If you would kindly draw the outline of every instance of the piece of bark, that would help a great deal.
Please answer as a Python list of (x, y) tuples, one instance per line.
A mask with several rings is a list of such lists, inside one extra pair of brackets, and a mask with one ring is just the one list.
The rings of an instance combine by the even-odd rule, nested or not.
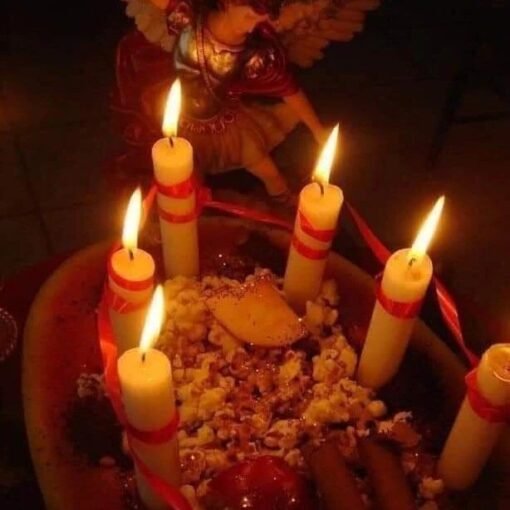
[(303, 448), (303, 453), (311, 471), (314, 480), (323, 502), (326, 510), (365, 510), (366, 507), (363, 501), (355, 479), (345, 462), (334, 441), (328, 441), (315, 450), (311, 446)]
[(358, 442), (358, 448), (361, 460), (366, 470), (375, 496), (376, 506), (378, 510), (416, 510), (415, 497), (409, 485), (401, 464), (399, 455), (394, 450), (391, 445), (371, 438), (361, 438)]

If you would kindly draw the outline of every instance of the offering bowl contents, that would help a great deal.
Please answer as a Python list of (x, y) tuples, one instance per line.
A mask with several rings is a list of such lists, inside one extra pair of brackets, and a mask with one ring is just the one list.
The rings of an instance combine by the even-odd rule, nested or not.
[[(397, 462), (414, 458), (407, 471), (413, 502), (418, 506), (427, 501), (437, 501), (443, 488), (439, 481), (430, 492), (421, 490), (425, 477), (435, 483), (433, 461), (416, 453), (422, 447), (420, 431), (414, 427), (411, 413), (398, 409), (389, 410), (371, 389), (359, 385), (354, 379), (358, 357), (339, 322), (342, 298), (333, 279), (324, 281), (315, 300), (308, 302), (305, 315), (299, 318), (284, 300), (283, 280), (267, 269), (236, 263), (227, 268), (222, 258), (221, 274), (213, 271), (199, 279), (179, 276), (164, 282), (166, 322), (154, 347), (166, 355), (171, 363), (173, 383), (180, 420), (178, 435), (182, 491), (194, 509), (251, 508), (257, 510), (278, 509), (313, 510), (322, 505), (327, 510), (336, 509), (339, 497), (349, 509), (361, 508), (378, 497), (369, 469), (361, 461), (360, 439), (368, 437), (382, 438), (394, 445)], [(400, 434), (406, 429), (414, 438), (410, 443), (408, 434)], [(381, 466), (377, 461), (374, 468), (377, 473)], [(335, 488), (335, 484), (341, 487), (341, 496)]]

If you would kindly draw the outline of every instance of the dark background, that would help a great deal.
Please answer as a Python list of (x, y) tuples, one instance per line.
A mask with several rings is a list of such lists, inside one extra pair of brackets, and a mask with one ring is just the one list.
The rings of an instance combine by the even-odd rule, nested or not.
[[(510, 329), (510, 266), (507, 262), (510, 251), (510, 136), (508, 62), (504, 29), (508, 8), (503, 1), (472, 2), (447, 0), (386, 0), (378, 11), (369, 15), (364, 32), (351, 42), (329, 49), (326, 59), (310, 71), (302, 73), (301, 80), (326, 123), (342, 122), (342, 160), (333, 177), (342, 187), (348, 200), (362, 213), (384, 242), (392, 249), (409, 246), (425, 213), (440, 193), (447, 194), (445, 213), (431, 253), (438, 271), (458, 300), (467, 337), (476, 346), (503, 339)], [(122, 142), (110, 122), (109, 95), (114, 83), (114, 59), (116, 43), (133, 25), (123, 14), (124, 4), (119, 0), (57, 1), (12, 0), (3, 4), (0, 14), (0, 276), (9, 277), (26, 266), (113, 235), (119, 230), (123, 203), (106, 185), (105, 166), (122, 151)], [(5, 406), (0, 409), (0, 505), (2, 509), (39, 508), (36, 485), (30, 471), (20, 415)], [(308, 133), (302, 128), (278, 150), (278, 160), (290, 178), (312, 162), (317, 150)], [(0, 405), (11, 388), (1, 387)], [(228, 179), (221, 182), (222, 188), (230, 185)]]

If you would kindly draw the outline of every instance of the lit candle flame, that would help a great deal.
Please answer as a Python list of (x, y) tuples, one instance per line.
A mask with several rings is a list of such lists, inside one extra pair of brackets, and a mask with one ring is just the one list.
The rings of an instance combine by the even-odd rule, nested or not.
[(339, 125), (337, 124), (331, 133), (322, 151), (314, 171), (314, 180), (318, 182), (322, 185), (328, 185), (332, 166), (336, 151), (337, 143), (339, 135)]
[(164, 294), (162, 285), (158, 285), (153, 295), (153, 297), (148, 310), (141, 336), (139, 347), (143, 357), (149, 349), (155, 342), (159, 336), (163, 322), (164, 310)]
[(138, 241), (138, 233), (140, 225), (142, 209), (142, 196), (140, 188), (137, 188), (133, 193), (129, 201), (125, 216), (122, 237), (122, 243), (124, 248), (134, 255), (136, 252)]
[(428, 247), (435, 232), (442, 212), (445, 200), (445, 196), (441, 196), (436, 202), (434, 206), (424, 222), (409, 252), (408, 258), (409, 262), (419, 260), (426, 254)]
[(177, 135), (178, 125), (181, 106), (181, 98), (182, 94), (180, 81), (178, 78), (172, 85), (169, 92), (164, 115), (162, 130), (165, 136), (170, 138)]

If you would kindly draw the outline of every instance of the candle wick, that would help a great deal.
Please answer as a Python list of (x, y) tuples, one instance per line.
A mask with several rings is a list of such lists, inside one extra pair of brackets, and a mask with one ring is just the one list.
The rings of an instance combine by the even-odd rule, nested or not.
[(417, 261), (416, 257), (411, 257), (408, 262), (409, 268), (413, 268), (412, 267), (416, 262)]
[(146, 352), (143, 352), (141, 358), (143, 363), (144, 361), (145, 363), (146, 357)]
[(316, 182), (318, 185), (320, 190), (321, 196), (324, 196), (324, 185), (321, 181), (317, 180)]
[(169, 142), (172, 148), (174, 148), (174, 143), (173, 136), (169, 136)]
[(132, 249), (128, 249), (129, 260), (132, 261), (134, 260), (134, 254)]

